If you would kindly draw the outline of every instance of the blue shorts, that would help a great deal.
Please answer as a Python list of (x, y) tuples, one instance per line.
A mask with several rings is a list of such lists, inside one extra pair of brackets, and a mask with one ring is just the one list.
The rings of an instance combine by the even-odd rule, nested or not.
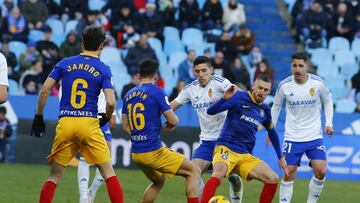
[(326, 149), (324, 145), (323, 144), (323, 139), (316, 139), (316, 140), (305, 142), (299, 142), (285, 141), (283, 145), (283, 152), (286, 156), (286, 160), (288, 165), (300, 166), (301, 160), (301, 158), (305, 152), (307, 156), (310, 160), (326, 160)]
[(112, 139), (112, 135), (110, 130), (110, 126), (109, 122), (107, 123), (103, 126), (102, 125), (101, 130), (104, 135), (106, 141), (111, 141)]
[(194, 158), (205, 160), (211, 162), (212, 162), (214, 149), (217, 141), (210, 141), (200, 140), (198, 147), (195, 149), (193, 154), (192, 159), (196, 159)]

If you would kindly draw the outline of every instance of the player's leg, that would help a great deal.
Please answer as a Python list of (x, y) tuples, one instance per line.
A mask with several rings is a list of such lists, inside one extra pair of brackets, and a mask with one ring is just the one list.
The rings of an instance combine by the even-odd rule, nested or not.
[(310, 181), (309, 186), (309, 191), (307, 203), (316, 203), (318, 200), (323, 189), (325, 181), (326, 169), (327, 164), (326, 161), (326, 157), (325, 146), (323, 145), (323, 141), (322, 139), (318, 139), (310, 142), (311, 143), (311, 147), (306, 152), (307, 155), (310, 160), (310, 164), (313, 169), (314, 174)]
[(240, 176), (234, 173), (229, 176), (228, 177), (230, 187), (229, 192), (230, 199), (231, 203), (240, 203), (242, 202), (243, 192), (243, 184), (242, 180)]
[(153, 203), (155, 200), (157, 196), (163, 187), (165, 183), (165, 175), (149, 167), (145, 166), (139, 166), (147, 177), (151, 182), (147, 188), (146, 188), (144, 193), (142, 199), (141, 203)]
[(65, 167), (53, 161), (51, 164), (50, 175), (42, 187), (40, 195), (40, 198), (39, 203), (50, 203), (52, 200), (54, 196), (57, 185), (61, 178), (63, 174)]
[(80, 203), (88, 203), (88, 185), (90, 174), (90, 170), (89, 163), (88, 165), (83, 157), (80, 157), (79, 162), (77, 174), (78, 178), (78, 182), (80, 198)]
[(197, 202), (199, 201), (198, 197), (199, 191), (198, 193), (199, 187), (199, 183), (201, 175), (201, 172), (199, 167), (194, 164), (194, 163), (187, 159), (186, 160), (185, 158), (176, 174), (185, 177), (186, 181), (186, 186), (185, 186), (187, 198), (188, 198), (188, 203)]

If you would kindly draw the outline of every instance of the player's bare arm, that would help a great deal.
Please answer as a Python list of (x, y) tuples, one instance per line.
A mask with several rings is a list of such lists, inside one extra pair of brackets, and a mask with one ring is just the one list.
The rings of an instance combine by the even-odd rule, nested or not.
[(172, 101), (171, 101), (170, 105), (172, 106), (170, 107), (174, 110), (172, 111), (175, 111), (182, 106), (180, 103), (174, 100)]
[(110, 121), (110, 117), (111, 118), (114, 111), (116, 105), (116, 101), (114, 91), (113, 89), (107, 88), (108, 89), (103, 89), (105, 97), (106, 103), (106, 116)]
[(164, 117), (165, 116), (166, 120), (165, 127), (164, 125), (164, 130), (168, 132), (172, 131), (175, 127), (179, 120), (178, 118), (172, 109), (168, 110), (163, 112)]
[(46, 81), (44, 83), (40, 91), (38, 99), (38, 104), (36, 110), (36, 115), (41, 115), (43, 114), (43, 110), (48, 98), (49, 93), (52, 88), (56, 83), (56, 81), (52, 78), (48, 77)]
[(0, 104), (4, 103), (5, 102), (6, 102), (8, 95), (7, 88), (8, 87), (4, 85), (0, 85)]
[(124, 132), (125, 132), (129, 135), (131, 135), (131, 133), (128, 120), (127, 114), (122, 114), (122, 128)]

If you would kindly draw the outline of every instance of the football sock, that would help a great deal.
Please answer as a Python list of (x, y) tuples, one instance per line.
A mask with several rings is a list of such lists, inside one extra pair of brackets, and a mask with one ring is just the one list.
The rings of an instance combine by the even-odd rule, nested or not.
[(279, 203), (290, 203), (291, 201), (292, 196), (293, 192), (293, 185), (294, 181), (284, 182), (286, 181), (282, 180), (280, 185), (279, 198)]
[(54, 182), (50, 181), (46, 181), (43, 186), (40, 194), (40, 198), (39, 203), (50, 203), (52, 200), (54, 196), (57, 185)]
[(80, 197), (80, 202), (85, 201), (87, 201), (88, 191), (89, 173), (89, 166), (86, 162), (81, 156), (80, 159), (78, 167), (78, 181)]
[(204, 182), (202, 178), (200, 176), (199, 188), (199, 192), (198, 190), (199, 194), (198, 196), (201, 197), (202, 195), (202, 194), (204, 187)]
[(187, 203), (199, 203), (199, 198), (197, 197), (188, 197), (187, 199)]
[(310, 179), (309, 187), (309, 191), (307, 203), (316, 203), (318, 199), (319, 198), (321, 193), (324, 186), (325, 180), (325, 178), (321, 180), (320, 180), (313, 176), (311, 180)]
[(94, 198), (98, 189), (100, 188), (104, 181), (104, 180), (99, 170), (97, 169), (96, 168), (95, 176), (93, 180), (92, 184), (89, 190), (89, 195), (93, 197), (91, 198)]
[(203, 193), (201, 199), (201, 203), (208, 203), (208, 202), (214, 195), (218, 186), (220, 185), (220, 181), (219, 179), (215, 177), (211, 177), (206, 183), (204, 189), (203, 188)]
[(123, 203), (124, 201), (124, 196), (122, 188), (119, 181), (118, 180), (116, 176), (111, 176), (113, 177), (110, 177), (105, 180), (107, 187), (108, 194), (110, 198), (112, 203)]
[(271, 203), (273, 199), (273, 198), (275, 195), (277, 188), (277, 183), (275, 184), (264, 184), (262, 192), (260, 198), (259, 203)]
[(236, 174), (230, 174), (232, 175), (228, 176), (228, 179), (230, 183), (230, 197), (231, 203), (240, 203), (242, 202), (243, 190), (243, 185), (241, 177)]

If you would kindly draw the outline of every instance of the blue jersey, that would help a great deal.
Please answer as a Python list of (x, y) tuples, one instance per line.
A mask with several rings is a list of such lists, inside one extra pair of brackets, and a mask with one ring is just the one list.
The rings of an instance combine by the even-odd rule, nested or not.
[(123, 104), (122, 113), (127, 115), (128, 120), (131, 133), (132, 148), (132, 152), (137, 153), (147, 152), (156, 150), (162, 147), (162, 144), (160, 138), (160, 133), (162, 125), (161, 120), (161, 114), (165, 111), (171, 109), (168, 99), (164, 91), (160, 88), (150, 83), (143, 84), (139, 84), (128, 92), (124, 98)]
[(256, 138), (255, 137), (256, 133), (261, 126), (261, 125), (265, 127), (269, 130), (273, 127), (272, 125), (270, 109), (267, 104), (260, 104), (255, 101), (250, 92), (237, 91), (229, 100), (221, 99), (211, 106), (208, 110), (208, 114), (214, 114), (221, 111), (228, 110), (228, 111), (224, 126), (219, 137), (217, 145), (223, 145), (227, 147), (233, 151), (242, 154), (247, 153), (251, 153), (255, 145)]
[(60, 103), (60, 109), (59, 118), (66, 116), (74, 117), (92, 117), (97, 118), (98, 105), (98, 96), (100, 93), (101, 89), (113, 88), (112, 80), (112, 76), (110, 68), (100, 61), (100, 59), (96, 56), (84, 54), (66, 58), (60, 61), (49, 75), (52, 78), (57, 81), (62, 80), (62, 95)]

